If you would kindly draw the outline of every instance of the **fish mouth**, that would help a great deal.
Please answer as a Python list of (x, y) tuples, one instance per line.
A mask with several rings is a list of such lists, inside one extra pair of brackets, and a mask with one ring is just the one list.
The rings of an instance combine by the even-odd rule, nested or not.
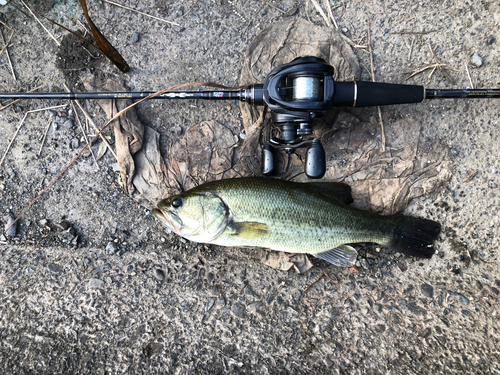
[(169, 228), (174, 231), (176, 231), (180, 230), (182, 226), (182, 222), (176, 213), (173, 212), (168, 210), (162, 210), (159, 203), (158, 207), (160, 208), (156, 208), (152, 210), (152, 215), (161, 222)]
[(152, 215), (157, 219), (162, 222), (166, 224), (168, 224), (168, 221), (166, 217), (161, 210), (160, 210), (156, 208), (152, 210)]

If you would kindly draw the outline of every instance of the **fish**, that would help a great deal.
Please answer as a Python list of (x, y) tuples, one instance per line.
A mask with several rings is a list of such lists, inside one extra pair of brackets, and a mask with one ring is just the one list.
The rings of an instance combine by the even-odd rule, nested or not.
[(383, 216), (349, 206), (353, 202), (349, 185), (338, 182), (295, 182), (266, 177), (246, 177), (212, 181), (160, 201), (152, 212), (155, 217), (177, 235), (194, 242), (241, 248), (263, 248), (291, 253), (306, 253), (338, 266), (350, 267), (356, 262), (357, 251), (350, 245), (360, 243), (376, 243), (415, 257), (431, 258), (435, 251), (434, 245), (442, 226), (436, 221), (404, 215)]

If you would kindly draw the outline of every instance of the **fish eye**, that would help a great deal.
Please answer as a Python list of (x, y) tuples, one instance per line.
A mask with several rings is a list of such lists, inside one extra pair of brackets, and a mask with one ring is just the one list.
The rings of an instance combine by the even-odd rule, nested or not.
[(183, 204), (183, 200), (181, 198), (177, 198), (172, 201), (172, 207), (175, 208), (180, 208)]

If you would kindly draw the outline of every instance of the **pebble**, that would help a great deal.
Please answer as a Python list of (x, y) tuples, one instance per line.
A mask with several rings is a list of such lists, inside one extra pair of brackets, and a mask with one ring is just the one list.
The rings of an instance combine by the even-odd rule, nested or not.
[(116, 248), (113, 242), (108, 242), (107, 246), (106, 247), (106, 252), (109, 254), (114, 254), (116, 252)]
[(421, 287), (421, 293), (425, 296), (429, 298), (433, 298), (433, 288), (431, 285), (427, 284), (422, 284)]
[(341, 29), (344, 34), (348, 33), (349, 29), (348, 31), (348, 28), (344, 27)]
[(491, 34), (488, 38), (487, 43), (489, 45), (493, 44), (496, 40), (494, 36), (492, 35)]
[(155, 276), (159, 281), (163, 281), (165, 277), (165, 274), (163, 270), (161, 269), (156, 269), (155, 274)]
[(80, 143), (78, 139), (79, 138), (73, 138), (71, 141), (70, 145), (71, 149), (77, 149), (79, 147), (79, 143)]
[(58, 123), (54, 121), (53, 123), (52, 121), (51, 127), (53, 131), (56, 131), (58, 128)]
[(178, 17), (182, 17), (184, 13), (183, 12), (182, 10), (178, 10), (176, 14), (177, 14)]
[(266, 15), (267, 13), (267, 11), (265, 7), (263, 10), (262, 8), (261, 15)]
[(459, 293), (455, 292), (451, 292), (450, 295), (459, 297), (459, 298), (463, 304), (468, 305), (470, 302), (468, 298), (467, 298), (463, 295)]
[(139, 40), (139, 33), (135, 32), (134, 32), (131, 38), (131, 42), (133, 43), (137, 43)]
[(104, 288), (105, 283), (103, 280), (97, 279), (90, 279), (89, 283), (89, 287), (95, 289), (100, 289)]
[[(4, 217), (4, 220), (6, 223), (4, 228), (6, 231), (5, 235), (8, 236), (12, 237), (16, 236), (17, 228), (17, 223), (14, 223), (11, 227), (10, 225), (13, 223), (15, 219), (14, 215), (11, 212)], [(6, 229), (10, 226), (9, 230)]]
[(63, 272), (63, 268), (60, 266), (52, 263), (48, 265), (49, 270), (52, 272), (57, 273), (61, 273)]
[(73, 129), (74, 125), (74, 124), (73, 120), (69, 119), (67, 119), (67, 120), (63, 122), (65, 128), (69, 129)]
[(360, 261), (361, 267), (364, 269), (369, 269), (370, 267), (366, 259), (364, 258), (363, 257)]
[(110, 269), (111, 269), (111, 265), (108, 263), (105, 264), (96, 268), (95, 271), (99, 273), (106, 271)]
[(455, 149), (453, 148), (449, 151), (454, 155), (458, 155), (458, 151)]
[(52, 116), (56, 117), (57, 115), (57, 111), (53, 110), (48, 110), (49, 114)]
[(472, 64), (477, 67), (481, 67), (483, 63), (483, 59), (482, 58), (478, 53), (476, 50), (473, 55), (471, 61)]

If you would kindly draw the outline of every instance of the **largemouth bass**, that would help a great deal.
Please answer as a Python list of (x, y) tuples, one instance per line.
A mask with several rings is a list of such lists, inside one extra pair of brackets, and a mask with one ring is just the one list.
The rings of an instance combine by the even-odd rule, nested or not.
[(371, 242), (383, 245), (413, 256), (430, 258), (434, 252), (433, 243), (440, 231), (440, 224), (430, 220), (400, 215), (392, 216), (382, 216), (350, 207), (352, 200), (349, 186), (342, 183), (328, 182), (317, 182), (299, 183), (269, 178), (251, 177), (213, 181), (161, 201), (153, 211), (153, 215), (179, 236), (197, 242), (236, 247), (258, 247), (293, 253), (307, 253), (339, 266), (351, 266), (356, 261), (357, 251), (346, 244)]

